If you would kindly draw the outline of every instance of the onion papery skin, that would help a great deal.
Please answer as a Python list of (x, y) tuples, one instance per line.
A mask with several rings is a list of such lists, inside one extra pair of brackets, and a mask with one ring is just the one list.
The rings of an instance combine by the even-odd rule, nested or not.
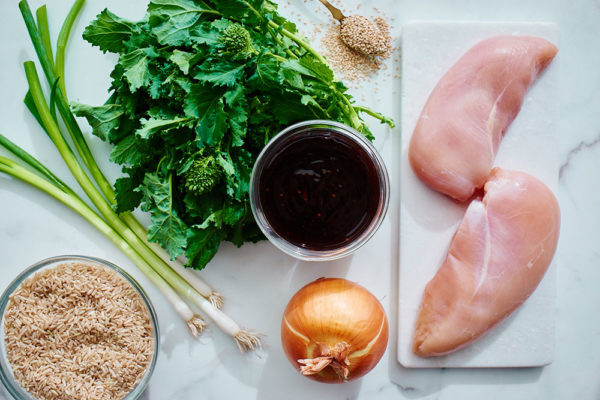
[(310, 359), (324, 356), (322, 349), (332, 348), (340, 343), (346, 343), (349, 347), (347, 360), (348, 376), (344, 380), (330, 365), (314, 375), (304, 375), (309, 378), (326, 383), (340, 383), (360, 378), (374, 368), (384, 354), (388, 340), (388, 323), (385, 311), (376, 297), (363, 287), (346, 279), (336, 278), (321, 278), (300, 289), (291, 299), (284, 312), (281, 328), (281, 338), (284, 351), (288, 359), (296, 369), (301, 370), (302, 364), (297, 360)]

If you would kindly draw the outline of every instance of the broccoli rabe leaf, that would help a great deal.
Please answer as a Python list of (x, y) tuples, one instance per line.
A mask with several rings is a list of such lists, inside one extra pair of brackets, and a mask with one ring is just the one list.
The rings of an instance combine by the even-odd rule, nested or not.
[(253, 160), (251, 153), (243, 149), (238, 149), (232, 156), (232, 160), (236, 171), (235, 178), (233, 181), (234, 194), (234, 198), (239, 201), (247, 200), (249, 188), (250, 175), (252, 170)]
[[(189, 39), (192, 44), (196, 45), (206, 45), (209, 49), (213, 50), (221, 46), (220, 37), (220, 30), (214, 28), (211, 23), (204, 22), (196, 25), (190, 29), (190, 35)], [(202, 47), (198, 46), (198, 50)]]
[(215, 227), (211, 227), (203, 229), (198, 226), (192, 226), (187, 233), (187, 246), (185, 254), (189, 262), (194, 268), (199, 269), (204, 268), (217, 252), (221, 241), (226, 237), (227, 232), (221, 229)]
[(143, 210), (150, 212), (151, 218), (151, 224), (148, 233), (148, 240), (151, 242), (158, 242), (170, 255), (172, 260), (184, 253), (186, 245), (186, 238), (187, 226), (179, 217), (174, 205), (171, 177), (165, 178), (161, 178), (157, 174), (147, 173), (144, 178), (141, 188), (143, 195)]
[(232, 146), (242, 146), (247, 132), (248, 120), (247, 111), (243, 105), (235, 105), (231, 110), (231, 115), (228, 121), (229, 126), (231, 133), (231, 142)]
[(167, 131), (171, 129), (180, 127), (190, 123), (191, 118), (160, 119), (155, 118), (151, 118), (147, 119), (142, 118), (141, 120), (142, 124), (140, 128), (135, 131), (136, 135), (143, 139), (147, 139), (158, 132), (163, 131)]
[(149, 85), (151, 77), (151, 74), (149, 68), (150, 59), (157, 56), (157, 53), (151, 48), (145, 48), (141, 49), (137, 49), (121, 56), (118, 63), (124, 68), (125, 72), (123, 74), (129, 84), (130, 92), (134, 92), (141, 87)]
[(196, 118), (197, 145), (201, 146), (205, 145), (214, 146), (224, 137), (227, 125), (226, 122), (227, 115), (224, 109), (223, 98), (224, 90), (198, 84), (192, 86), (190, 92), (185, 98), (184, 111), (186, 115), (191, 117)]
[(329, 66), (320, 62), (313, 57), (306, 55), (297, 60), (292, 60), (292, 63), (298, 63), (302, 67), (311, 72), (311, 74), (319, 79), (324, 82), (331, 83), (334, 79), (334, 74)]
[(220, 0), (214, 2), (216, 7), (215, 8), (225, 16), (234, 20), (243, 22), (247, 24), (254, 25), (259, 24), (265, 18), (260, 13), (263, 2), (262, 0)]
[(135, 189), (142, 183), (130, 176), (119, 177), (115, 182), (114, 186), (117, 202), (114, 212), (120, 213), (134, 210), (140, 203), (142, 198), (142, 192)]
[(202, 82), (208, 83), (217, 86), (221, 86), (234, 87), (238, 82), (242, 76), (244, 71), (244, 65), (242, 65), (224, 62), (217, 63), (214, 59), (209, 59), (203, 63), (197, 71), (198, 71), (194, 78)]
[(150, 0), (148, 11), (153, 32), (161, 44), (170, 45), (178, 45), (190, 43), (190, 30), (203, 21), (212, 16), (218, 15), (218, 13), (201, 1), (183, 0), (171, 1), (173, 0)]
[(118, 164), (135, 165), (140, 165), (148, 146), (146, 142), (142, 141), (133, 136), (127, 136), (120, 140), (112, 149), (110, 155), (110, 160)]
[(170, 56), (169, 60), (176, 64), (186, 76), (189, 72), (190, 67), (194, 65), (198, 60), (200, 58), (198, 54), (190, 53), (192, 52), (183, 51), (175, 49)]
[(280, 63), (271, 57), (267, 56), (260, 57), (256, 64), (255, 69), (248, 79), (247, 85), (253, 89), (270, 88), (280, 89), (281, 87), (280, 69), (281, 69)]
[(221, 228), (226, 225), (234, 225), (240, 221), (244, 215), (244, 208), (243, 203), (228, 203), (221, 209), (216, 211), (211, 214), (204, 220), (202, 224), (198, 225), (198, 228), (203, 229), (213, 226), (217, 228)]
[(98, 47), (104, 52), (108, 52), (119, 53), (125, 50), (125, 44), (134, 33), (138, 33), (136, 25), (117, 16), (105, 8), (87, 28), (83, 31), (83, 38), (93, 45)]
[(112, 132), (119, 126), (121, 117), (124, 113), (122, 106), (118, 104), (106, 104), (102, 106), (94, 107), (75, 102), (71, 102), (71, 108), (74, 114), (81, 117), (85, 117), (92, 128), (92, 133), (105, 141), (110, 137)]

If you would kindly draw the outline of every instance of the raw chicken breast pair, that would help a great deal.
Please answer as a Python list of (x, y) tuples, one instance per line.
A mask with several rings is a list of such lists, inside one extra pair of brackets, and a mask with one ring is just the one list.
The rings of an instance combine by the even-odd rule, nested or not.
[(499, 36), (482, 41), (469, 50), (442, 78), (431, 94), (416, 125), (409, 147), (409, 161), (416, 175), (432, 188), (459, 201), (468, 201), (483, 189), (483, 198), (477, 198), (471, 202), (451, 242), (446, 259), (435, 276), (426, 286), (416, 327), (413, 350), (419, 356), (437, 356), (454, 352), (480, 337), (508, 316), (528, 298), (540, 282), (552, 259), (558, 240), (560, 217), (558, 202), (552, 192), (538, 179), (523, 172), (492, 169), (495, 156), (504, 133), (519, 111), (527, 89), (556, 55), (558, 48), (544, 39), (521, 36)]

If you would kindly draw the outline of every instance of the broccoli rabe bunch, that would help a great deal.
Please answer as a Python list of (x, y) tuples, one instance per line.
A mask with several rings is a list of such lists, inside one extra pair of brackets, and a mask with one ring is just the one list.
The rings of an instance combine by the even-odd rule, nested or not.
[(270, 138), (289, 125), (303, 120), (322, 119), (339, 121), (351, 126), (372, 140), (368, 126), (359, 117), (359, 113), (366, 113), (391, 125), (391, 121), (371, 110), (355, 105), (344, 84), (336, 80), (325, 59), (301, 36), (292, 22), (279, 15), (272, 0), (149, 0), (147, 16), (137, 22), (128, 21), (104, 9), (82, 34), (84, 38), (102, 51), (118, 54), (118, 62), (111, 74), (110, 99), (97, 107), (78, 105), (73, 109), (76, 115), (87, 118), (96, 136), (113, 144), (110, 160), (122, 166), (125, 174), (115, 182), (116, 212), (131, 211), (140, 206), (151, 214), (150, 239), (166, 248), (172, 258), (185, 254), (188, 266), (201, 269), (211, 260), (224, 239), (240, 247), (244, 242), (264, 239), (263, 235), (254, 221), (249, 201), (249, 192), (252, 169), (256, 159)]

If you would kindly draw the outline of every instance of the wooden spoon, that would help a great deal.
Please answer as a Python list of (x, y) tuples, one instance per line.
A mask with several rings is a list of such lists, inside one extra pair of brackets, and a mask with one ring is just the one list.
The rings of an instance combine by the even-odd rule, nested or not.
[(346, 18), (341, 11), (326, 0), (320, 0), (320, 1), (331, 13), (334, 19), (338, 20), (340, 23)]

